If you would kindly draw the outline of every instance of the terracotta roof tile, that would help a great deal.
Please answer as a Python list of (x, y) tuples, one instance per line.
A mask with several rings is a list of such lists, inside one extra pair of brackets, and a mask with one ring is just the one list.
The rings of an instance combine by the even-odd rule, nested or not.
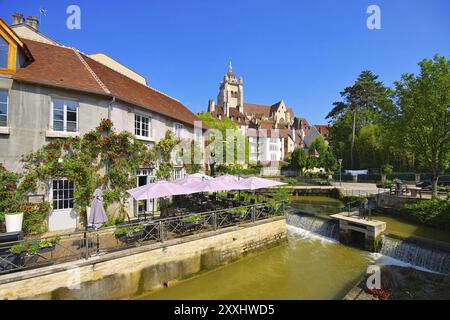
[(272, 106), (254, 104), (252, 103), (244, 103), (244, 111), (245, 113), (250, 115), (251, 114), (258, 116), (270, 117), (271, 107)]
[[(33, 56), (34, 61), (19, 69), (13, 78), (17, 80), (45, 84), (110, 96), (114, 96), (118, 99), (164, 115), (175, 120), (192, 125), (199, 120), (188, 108), (178, 101), (154, 89), (139, 83), (115, 71), (83, 54), (75, 52), (74, 49), (23, 39)], [(204, 124), (204, 128), (208, 127)]]
[[(246, 117), (243, 113), (239, 112), (236, 108), (230, 108), (229, 111), (231, 117), (232, 115), (233, 119), (232, 120), (240, 125), (247, 125)], [(216, 105), (215, 111), (211, 112), (212, 115), (217, 118), (219, 116), (217, 115), (226, 116), (222, 106), (218, 105)]]
[(23, 39), (28, 48), (33, 55), (34, 61), (17, 70), (14, 79), (59, 86), (96, 93), (105, 94), (100, 85), (88, 71), (72, 49), (64, 47), (52, 45), (34, 41)]

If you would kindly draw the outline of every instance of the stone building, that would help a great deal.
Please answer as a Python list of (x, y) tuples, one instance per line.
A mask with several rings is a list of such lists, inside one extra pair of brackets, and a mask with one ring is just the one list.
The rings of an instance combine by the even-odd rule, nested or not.
[[(0, 18), (0, 162), (10, 171), (21, 171), (20, 157), (24, 154), (38, 149), (53, 139), (79, 136), (92, 130), (99, 124), (102, 118), (112, 119), (116, 130), (132, 132), (136, 137), (152, 148), (164, 136), (166, 131), (170, 130), (181, 140), (202, 139), (202, 129), (195, 130), (194, 122), (200, 120), (190, 110), (179, 101), (147, 85), (145, 79), (135, 72), (111, 58), (103, 54), (88, 55), (76, 49), (59, 44), (38, 31), (39, 24), (36, 18), (30, 16), (26, 21), (21, 14), (14, 14), (11, 27)], [(50, 230), (67, 229), (76, 227), (77, 220), (72, 199), (65, 198), (62, 206), (54, 207), (50, 214), (49, 223)], [(66, 194), (70, 198), (74, 191), (75, 185), (63, 177), (56, 177), (48, 183), (51, 187), (44, 196), (52, 203), (58, 203), (54, 195)], [(130, 173), (136, 176), (136, 185), (147, 184), (155, 178), (155, 168), (142, 168), (137, 172)], [(132, 218), (142, 211), (150, 210), (154, 204), (150, 201), (138, 202), (130, 201), (127, 214)], [(183, 163), (173, 159), (175, 167), (172, 178), (181, 178), (184, 174)], [(52, 190), (61, 186), (64, 190)]]
[[(326, 126), (311, 126), (305, 118), (296, 117), (292, 108), (288, 107), (283, 100), (269, 105), (250, 103), (244, 101), (244, 83), (242, 77), (237, 77), (233, 71), (231, 63), (219, 87), (219, 92), (217, 98), (217, 103), (211, 99), (208, 104), (208, 111), (215, 117), (219, 119), (227, 117), (234, 121), (242, 132), (248, 137), (251, 147), (251, 161), (266, 162), (274, 161), (273, 158), (276, 157), (278, 161), (288, 158), (295, 148), (306, 148), (313, 139), (322, 132), (328, 132)], [(263, 155), (263, 150), (275, 149), (275, 139), (280, 148), (275, 152), (265, 152)], [(255, 130), (262, 130), (269, 133), (271, 139), (266, 139), (267, 133), (263, 134), (257, 134)]]

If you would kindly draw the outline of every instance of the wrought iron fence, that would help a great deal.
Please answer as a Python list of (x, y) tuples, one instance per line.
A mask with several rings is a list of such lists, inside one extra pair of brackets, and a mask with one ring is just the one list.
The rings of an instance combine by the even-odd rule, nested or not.
[[(80, 259), (84, 259), (147, 244), (164, 242), (171, 239), (183, 237), (188, 235), (216, 230), (245, 223), (253, 222), (285, 214), (285, 203), (277, 203), (276, 205), (258, 204), (213, 211), (167, 218), (133, 222), (115, 226), (102, 228), (98, 230), (87, 230), (58, 236), (58, 242), (52, 237), (30, 239), (0, 243), (0, 274), (8, 273), (21, 270), (32, 269)], [(53, 245), (49, 245), (53, 241)]]

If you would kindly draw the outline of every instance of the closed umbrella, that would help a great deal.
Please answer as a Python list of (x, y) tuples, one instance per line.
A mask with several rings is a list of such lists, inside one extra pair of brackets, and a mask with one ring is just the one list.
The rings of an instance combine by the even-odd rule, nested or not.
[(93, 227), (97, 229), (101, 227), (107, 220), (107, 216), (103, 206), (103, 194), (100, 188), (97, 188), (94, 192), (90, 207), (90, 211), (88, 220), (88, 224), (93, 226)]

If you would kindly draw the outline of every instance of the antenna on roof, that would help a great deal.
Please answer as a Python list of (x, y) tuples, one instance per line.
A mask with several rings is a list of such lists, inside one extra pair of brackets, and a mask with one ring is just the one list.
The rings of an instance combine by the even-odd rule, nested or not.
[(39, 22), (41, 26), (41, 29), (43, 25), (42, 21), (43, 21), (42, 17), (44, 16), (45, 17), (48, 11), (49, 10), (43, 7), (40, 7), (39, 12)]

